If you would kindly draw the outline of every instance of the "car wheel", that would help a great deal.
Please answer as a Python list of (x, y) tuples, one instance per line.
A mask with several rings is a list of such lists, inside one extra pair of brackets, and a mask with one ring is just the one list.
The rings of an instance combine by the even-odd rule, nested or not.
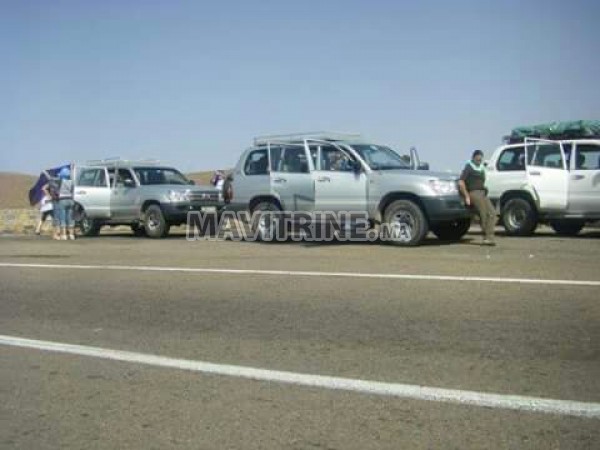
[(145, 210), (144, 219), (144, 228), (147, 236), (151, 238), (162, 238), (168, 235), (170, 227), (165, 218), (161, 208), (157, 205), (151, 205)]
[(428, 222), (421, 208), (415, 203), (409, 200), (396, 200), (386, 208), (384, 216), (384, 227), (382, 237), (382, 241), (393, 245), (404, 246), (415, 246), (420, 244), (425, 237), (428, 231)]
[(279, 205), (272, 201), (261, 201), (252, 210), (251, 229), (252, 235), (257, 241), (268, 242), (274, 242), (277, 238), (277, 232), (278, 222), (277, 213), (281, 212)]
[(462, 220), (458, 220), (451, 222), (446, 222), (432, 226), (432, 231), (440, 240), (447, 241), (457, 241), (461, 240), (464, 235), (469, 231), (471, 224), (471, 219), (464, 219)]
[(586, 223), (578, 220), (554, 220), (550, 221), (550, 225), (556, 233), (562, 236), (575, 236), (581, 231), (585, 224)]
[(82, 236), (89, 237), (93, 237), (98, 236), (101, 228), (101, 224), (96, 220), (92, 219), (88, 217), (84, 210), (81, 209), (78, 213), (78, 218), (77, 222), (79, 226), (80, 230)]
[(512, 198), (505, 203), (501, 211), (501, 220), (507, 235), (514, 236), (529, 236), (533, 234), (538, 224), (537, 212), (531, 202), (523, 198)]

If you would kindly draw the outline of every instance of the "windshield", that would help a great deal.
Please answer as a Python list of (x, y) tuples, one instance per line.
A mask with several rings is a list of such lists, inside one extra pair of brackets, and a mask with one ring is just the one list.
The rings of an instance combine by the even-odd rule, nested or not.
[(393, 150), (386, 146), (374, 145), (361, 144), (357, 145), (352, 145), (352, 147), (369, 166), (372, 170), (385, 170), (406, 169), (410, 169), (410, 164)]
[(141, 185), (188, 185), (189, 181), (185, 176), (175, 169), (162, 167), (136, 167), (134, 171), (139, 180)]

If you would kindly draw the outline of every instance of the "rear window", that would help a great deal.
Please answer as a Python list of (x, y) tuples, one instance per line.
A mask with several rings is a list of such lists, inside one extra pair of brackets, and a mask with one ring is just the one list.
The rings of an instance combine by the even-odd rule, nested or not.
[(525, 171), (525, 152), (524, 147), (516, 147), (514, 148), (508, 148), (503, 151), (498, 159), (496, 167), (498, 171)]
[(244, 169), (244, 173), (247, 175), (267, 175), (269, 172), (269, 161), (267, 151), (266, 149), (261, 149), (250, 152), (245, 162)]
[(107, 183), (105, 170), (102, 168), (93, 168), (89, 169), (83, 169), (80, 174), (78, 178), (78, 185), (82, 187), (107, 187)]

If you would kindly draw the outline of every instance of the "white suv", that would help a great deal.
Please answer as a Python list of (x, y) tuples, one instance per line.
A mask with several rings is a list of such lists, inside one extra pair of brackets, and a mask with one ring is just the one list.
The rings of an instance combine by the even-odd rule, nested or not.
[(487, 164), (487, 186), (490, 198), (497, 208), (503, 225), (509, 235), (527, 236), (533, 233), (540, 222), (547, 222), (560, 235), (576, 235), (586, 223), (600, 220), (600, 139), (549, 140), (525, 138), (523, 143), (501, 146), (492, 155)]

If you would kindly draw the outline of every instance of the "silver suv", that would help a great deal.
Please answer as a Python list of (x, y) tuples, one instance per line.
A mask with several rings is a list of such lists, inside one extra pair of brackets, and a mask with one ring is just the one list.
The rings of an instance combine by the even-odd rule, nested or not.
[(154, 161), (102, 160), (76, 166), (74, 176), (75, 184), (74, 197), (76, 204), (76, 219), (80, 225), (82, 234), (88, 236), (96, 236), (103, 225), (130, 225), (134, 233), (154, 238), (165, 237), (169, 232), (170, 227), (186, 223), (188, 211), (219, 210), (223, 205), (222, 196), (219, 190), (211, 186), (197, 186), (177, 170)]
[[(305, 212), (353, 212), (366, 213), (374, 229), (380, 228), (383, 223), (389, 230), (399, 226), (409, 231), (397, 239), (386, 239), (393, 244), (413, 246), (421, 243), (430, 230), (443, 240), (458, 240), (469, 230), (470, 214), (459, 194), (456, 175), (419, 170), (419, 164), (412, 164), (388, 147), (365, 142), (359, 135), (345, 135), (333, 133), (303, 133), (303, 134), (256, 137), (253, 146), (244, 152), (226, 188), (231, 196), (230, 210)], [(259, 237), (264, 223), (255, 221)]]

